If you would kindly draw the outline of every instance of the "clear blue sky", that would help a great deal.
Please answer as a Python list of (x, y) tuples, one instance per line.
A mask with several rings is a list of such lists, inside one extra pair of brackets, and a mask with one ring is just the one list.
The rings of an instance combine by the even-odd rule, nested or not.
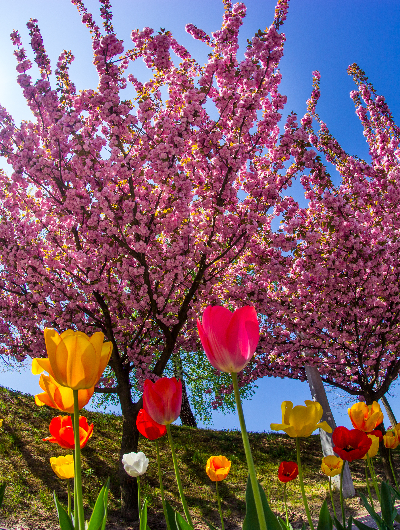
[[(313, 69), (321, 72), (321, 96), (318, 112), (346, 151), (368, 159), (368, 152), (349, 92), (355, 87), (346, 72), (348, 65), (355, 62), (365, 71), (379, 93), (385, 96), (395, 118), (400, 124), (400, 2), (393, 0), (291, 0), (288, 18), (283, 29), (286, 35), (285, 54), (281, 63), (282, 81), (281, 92), (288, 96), (287, 112), (294, 110), (302, 117), (306, 109), (306, 101), (311, 91)], [(76, 8), (67, 0), (13, 0), (13, 2), (2, 2), (0, 24), (0, 104), (6, 107), (17, 122), (32, 117), (16, 82), (15, 61), (9, 35), (14, 28), (18, 30), (29, 53), (29, 35), (25, 24), (31, 18), (38, 18), (46, 49), (54, 65), (62, 49), (71, 49), (76, 58), (71, 68), (71, 76), (78, 89), (97, 88), (97, 75), (91, 61), (91, 43), (87, 29), (81, 23)], [(146, 0), (146, 2), (114, 0), (114, 28), (129, 48), (131, 30), (148, 26), (156, 30), (162, 27), (169, 29), (180, 43), (186, 46), (194, 57), (202, 64), (207, 60), (208, 48), (190, 37), (184, 30), (186, 23), (192, 23), (209, 33), (220, 28), (223, 6), (221, 0)], [(296, 405), (311, 397), (307, 383), (269, 378), (264, 378), (252, 400), (244, 404), (245, 417), (249, 431), (269, 431), (269, 423), (281, 421), (280, 405), (283, 400), (292, 400)], [(241, 54), (246, 45), (246, 39), (251, 38), (257, 30), (269, 26), (273, 19), (275, 0), (247, 0), (247, 16), (241, 30)], [(39, 392), (37, 377), (26, 371), (19, 374), (8, 371), (0, 374), (0, 384), (32, 394)], [(346, 396), (329, 395), (336, 423), (348, 426)], [(220, 429), (230, 429), (240, 427), (235, 415), (214, 414), (214, 427)], [(97, 0), (88, 0), (84, 3), (100, 24)], [(400, 401), (395, 388), (391, 402), (395, 413), (400, 419)], [(140, 65), (136, 70), (139, 79), (146, 79), (148, 75), (144, 66)], [(296, 187), (293, 193), (297, 200), (301, 200)]]

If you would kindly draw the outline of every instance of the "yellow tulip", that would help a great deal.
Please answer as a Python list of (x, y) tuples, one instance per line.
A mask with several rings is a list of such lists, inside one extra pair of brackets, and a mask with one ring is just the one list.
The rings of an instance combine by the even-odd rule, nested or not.
[(0, 427), (1, 427), (3, 423), (3, 419), (0, 419)]
[(231, 462), (224, 456), (221, 455), (217, 456), (211, 456), (208, 460), (206, 466), (206, 472), (209, 477), (212, 481), (221, 481), (226, 478), (230, 470)]
[(33, 359), (32, 366), (32, 373), (38, 374), (45, 371), (60, 385), (74, 390), (89, 389), (97, 384), (110, 358), (112, 350), (111, 342), (103, 343), (104, 336), (102, 332), (97, 332), (90, 338), (83, 332), (68, 330), (59, 335), (54, 329), (46, 328), (44, 334), (48, 358)]
[(322, 472), (328, 476), (332, 477), (340, 474), (343, 466), (343, 461), (341, 458), (334, 455), (328, 455), (322, 459), (321, 468)]
[(383, 419), (383, 414), (378, 403), (375, 401), (370, 405), (366, 405), (366, 403), (362, 402), (355, 403), (352, 407), (348, 409), (348, 413), (354, 428), (363, 431), (367, 433), (372, 432), (378, 425), (382, 423)]
[(290, 437), (309, 437), (318, 427), (329, 433), (332, 432), (331, 427), (324, 421), (320, 423), (323, 413), (322, 406), (317, 402), (309, 400), (305, 401), (306, 406), (297, 406), (293, 407), (293, 403), (289, 401), (284, 401), (281, 406), (282, 412), (282, 424), (271, 424), (270, 426), (272, 430), (282, 430), (287, 433)]
[[(74, 413), (74, 404), (73, 391), (69, 388), (61, 386), (50, 376), (46, 376), (42, 374), (39, 380), (39, 384), (44, 392), (40, 394), (35, 395), (35, 401), (36, 405), (41, 406), (47, 405), (61, 411), (72, 413)], [(94, 387), (87, 389), (78, 390), (78, 406), (80, 410), (88, 403), (94, 392)]]
[(393, 449), (397, 448), (400, 442), (399, 438), (399, 434), (398, 431), (394, 430), (388, 430), (383, 437), (384, 444), (386, 448)]
[(73, 455), (65, 455), (67, 456), (51, 457), (50, 460), (51, 466), (56, 475), (61, 479), (69, 479), (74, 477), (74, 466)]
[(370, 448), (367, 453), (362, 459), (366, 460), (368, 455), (371, 458), (375, 456), (378, 452), (379, 448), (379, 441), (380, 443), (379, 437), (375, 436), (371, 434), (368, 434), (368, 436), (372, 441)]

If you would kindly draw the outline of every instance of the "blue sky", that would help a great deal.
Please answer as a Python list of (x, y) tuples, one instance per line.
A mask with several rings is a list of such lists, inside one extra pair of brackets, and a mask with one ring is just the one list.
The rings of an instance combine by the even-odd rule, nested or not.
[[(303, 116), (311, 90), (313, 69), (321, 72), (321, 97), (317, 111), (346, 151), (368, 159), (368, 150), (349, 93), (354, 87), (352, 80), (346, 73), (347, 66), (355, 61), (364, 70), (379, 94), (384, 95), (395, 118), (400, 124), (400, 101), (399, 97), (400, 75), (400, 3), (396, 0), (291, 0), (288, 18), (283, 29), (286, 35), (285, 54), (281, 64), (282, 79), (281, 92), (288, 96), (287, 112), (292, 110)], [(75, 60), (71, 68), (71, 77), (79, 89), (97, 87), (97, 76), (91, 61), (91, 43), (87, 29), (81, 23), (76, 8), (67, 0), (15, 0), (2, 3), (2, 15), (0, 19), (0, 104), (7, 108), (17, 122), (32, 117), (16, 81), (15, 60), (9, 35), (14, 28), (18, 30), (29, 53), (29, 35), (25, 24), (31, 17), (38, 19), (46, 48), (54, 66), (60, 52), (64, 49), (72, 50)], [(194, 57), (202, 64), (207, 60), (208, 48), (185, 33), (185, 24), (192, 23), (209, 33), (220, 28), (224, 4), (219, 0), (146, 0), (146, 2), (114, 0), (114, 28), (129, 48), (131, 30), (148, 26), (157, 31), (161, 27), (169, 29), (180, 43), (186, 46)], [(283, 400), (291, 400), (297, 405), (310, 398), (308, 384), (295, 381), (265, 378), (259, 382), (255, 396), (244, 404), (245, 417), (249, 431), (269, 431), (269, 423), (281, 421), (280, 405)], [(241, 30), (241, 55), (246, 45), (246, 39), (251, 38), (258, 29), (263, 29), (272, 22), (275, 4), (274, 0), (247, 0), (247, 16)], [(25, 371), (19, 374), (9, 370), (0, 373), (0, 384), (33, 394), (39, 391), (36, 377)], [(348, 396), (332, 392), (329, 397), (337, 424), (350, 425), (346, 413)], [(214, 414), (214, 427), (220, 429), (231, 429), (240, 427), (235, 415)], [(395, 388), (390, 399), (395, 414), (400, 420), (400, 402)], [(97, 0), (88, 0), (84, 3), (99, 22)], [(135, 74), (142, 80), (148, 77), (145, 65), (137, 65)], [(302, 200), (296, 187), (293, 192), (296, 200)]]

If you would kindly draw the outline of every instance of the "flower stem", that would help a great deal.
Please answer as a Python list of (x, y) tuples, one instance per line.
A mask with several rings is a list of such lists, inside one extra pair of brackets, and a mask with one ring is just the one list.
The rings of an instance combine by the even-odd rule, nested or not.
[(342, 469), (340, 475), (340, 500), (342, 516), (342, 525), (345, 526), (345, 509), (343, 495), (343, 475), (345, 466), (343, 463)]
[(186, 500), (184, 495), (180, 477), (176, 456), (169, 423), (166, 426), (168, 436), (169, 444), (170, 444), (173, 461), (175, 472), (178, 488), (180, 495), (185, 515), (188, 522), (192, 527), (193, 525), (192, 520), (189, 512)]
[[(74, 468), (74, 484), (73, 482), (74, 490), (74, 497), (73, 502), (74, 500), (74, 505), (73, 518), (74, 528), (78, 529), (79, 527), (78, 505), (77, 502), (76, 487), (75, 474), (76, 464), (75, 451), (73, 452)], [(74, 416), (72, 413), (72, 423), (74, 426)]]
[(399, 487), (396, 476), (393, 466), (392, 461), (392, 451), (393, 450), (389, 449), (389, 461), (392, 473), (393, 476), (395, 481), (396, 487), (398, 490), (399, 488)]
[(260, 527), (260, 530), (267, 530), (264, 512), (262, 502), (255, 470), (254, 463), (248, 438), (240, 397), (237, 378), (237, 374), (233, 371), (231, 374), (233, 385), (236, 404), (238, 413), (242, 436), (251, 483), (255, 503)]
[(372, 479), (377, 498), (379, 502), (381, 501), (380, 496), (379, 490), (375, 473), (372, 460), (367, 453), (367, 457), (368, 465), (370, 470), (370, 474)]
[(221, 502), (218, 489), (218, 481), (216, 481), (216, 493), (218, 504), (218, 508), (221, 520), (221, 529), (224, 530), (225, 530), (223, 518), (221, 504)]
[(73, 390), (74, 404), (74, 442), (75, 464), (74, 483), (75, 491), (77, 506), (77, 512), (74, 516), (78, 516), (78, 520), (77, 525), (75, 522), (75, 529), (85, 530), (82, 489), (81, 470), (80, 440), (79, 435), (79, 415), (78, 394), (78, 390)]
[(141, 499), (140, 482), (140, 476), (135, 477), (137, 478), (138, 496), (138, 505), (139, 519), (139, 523), (140, 525), (141, 513)]
[(162, 480), (161, 464), (160, 459), (160, 455), (158, 441), (156, 438), (157, 459), (158, 467), (158, 474), (159, 478), (161, 495), (163, 508), (164, 515), (166, 522), (167, 526), (167, 530), (171, 530), (170, 527), (168, 515), (165, 502), (163, 485)]
[(287, 505), (287, 483), (284, 483), (284, 502), (285, 508), (286, 520), (286, 524), (288, 528), (289, 526), (288, 512)]
[(68, 511), (68, 516), (71, 517), (71, 498), (70, 483), (70, 479), (67, 480), (68, 494), (68, 503), (67, 507)]
[(296, 437), (296, 442), (297, 460), (299, 475), (300, 484), (302, 495), (304, 505), (306, 512), (306, 513), (311, 530), (315, 530), (313, 525), (305, 491), (303, 479), (303, 475), (301, 463), (300, 452), (300, 446), (299, 439), (300, 438)]
[(328, 481), (329, 487), (330, 497), (333, 510), (334, 514), (334, 517), (337, 518), (336, 514), (335, 505), (334, 503), (332, 490), (331, 483), (331, 477), (329, 477), (329, 483)]
[(371, 492), (368, 475), (368, 464), (366, 459), (365, 466), (365, 470), (366, 482), (369, 498), (371, 506), (372, 507), (374, 506)]

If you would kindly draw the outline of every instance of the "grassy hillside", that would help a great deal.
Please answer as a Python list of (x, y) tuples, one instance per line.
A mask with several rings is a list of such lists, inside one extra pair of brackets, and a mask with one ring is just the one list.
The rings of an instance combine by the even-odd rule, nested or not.
[[(4, 420), (0, 435), (0, 480), (8, 483), (4, 503), (0, 511), (0, 525), (13, 530), (50, 530), (58, 528), (53, 499), (54, 489), (62, 502), (66, 502), (66, 483), (57, 478), (50, 466), (49, 457), (72, 453), (54, 444), (43, 442), (42, 438), (49, 436), (48, 425), (58, 411), (47, 407), (37, 407), (32, 396), (19, 393), (0, 387), (0, 417)], [(220, 524), (215, 497), (215, 484), (211, 482), (205, 472), (206, 460), (212, 455), (225, 455), (233, 463), (227, 479), (220, 486), (226, 530), (240, 529), (245, 513), (245, 486), (247, 478), (246, 461), (240, 431), (215, 431), (172, 426), (185, 494), (197, 528), (207, 528), (200, 521), (208, 520), (219, 528)], [(114, 415), (83, 411), (88, 420), (94, 423), (94, 434), (82, 452), (84, 497), (88, 507), (92, 504), (107, 477), (111, 477), (110, 512), (108, 529), (119, 530), (137, 527), (124, 525), (117, 515), (120, 505), (117, 471), (122, 418)], [(277, 469), (282, 460), (296, 460), (294, 441), (285, 435), (266, 433), (250, 433), (250, 440), (258, 477), (266, 492), (273, 510), (277, 513), (284, 514), (282, 485), (277, 479)], [(314, 516), (327, 496), (327, 479), (320, 471), (321, 453), (318, 435), (301, 440), (306, 487)], [(138, 450), (144, 452), (150, 461), (147, 473), (142, 478), (143, 494), (149, 498), (150, 530), (165, 529), (158, 479), (155, 443), (141, 437)], [(182, 513), (167, 438), (159, 439), (161, 454), (164, 486), (168, 502)], [(298, 479), (288, 485), (291, 520), (298, 526), (304, 517)], [(356, 462), (350, 465), (356, 488), (363, 491), (364, 463)], [(355, 512), (359, 510), (358, 498), (348, 501), (349, 509)]]

